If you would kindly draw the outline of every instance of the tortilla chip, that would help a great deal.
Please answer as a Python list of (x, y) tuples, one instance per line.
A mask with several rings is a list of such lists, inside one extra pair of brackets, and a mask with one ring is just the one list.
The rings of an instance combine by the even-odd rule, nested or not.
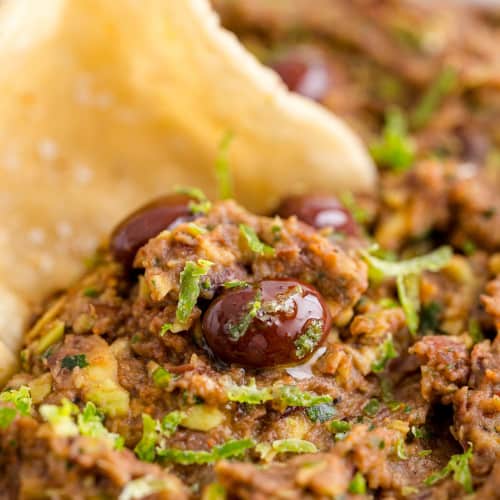
[(0, 11), (0, 192), (0, 282), (29, 299), (37, 299), (56, 288), (65, 286), (82, 271), (82, 259), (92, 251), (103, 236), (129, 211), (153, 196), (170, 191), (174, 184), (196, 185), (214, 195), (214, 174), (211, 168), (220, 139), (229, 129), (235, 136), (229, 155), (235, 174), (238, 198), (247, 206), (258, 211), (267, 211), (281, 194), (302, 190), (371, 189), (376, 178), (370, 159), (356, 137), (341, 122), (315, 104), (287, 92), (275, 74), (264, 68), (238, 44), (234, 36), (221, 29), (206, 0), (43, 0), (7, 0)]

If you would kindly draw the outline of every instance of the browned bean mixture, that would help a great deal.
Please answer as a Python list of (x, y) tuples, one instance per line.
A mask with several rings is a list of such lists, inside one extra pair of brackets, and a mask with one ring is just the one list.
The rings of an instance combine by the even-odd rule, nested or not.
[(0, 498), (109, 499), (349, 499), (353, 498), (411, 499), (500, 498), (500, 31), (500, 14), (438, 2), (354, 0), (216, 0), (222, 19), (262, 61), (275, 69), (290, 88), (312, 98), (346, 119), (363, 138), (381, 172), (378, 193), (316, 193), (289, 197), (269, 216), (255, 216), (231, 200), (209, 201), (195, 189), (167, 195), (127, 217), (89, 263), (88, 273), (70, 289), (50, 299), (33, 322), (21, 355), (22, 367), (0, 394)]

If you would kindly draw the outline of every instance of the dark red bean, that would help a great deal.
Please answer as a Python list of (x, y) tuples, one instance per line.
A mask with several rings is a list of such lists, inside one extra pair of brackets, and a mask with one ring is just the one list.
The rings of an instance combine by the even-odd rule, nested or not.
[(181, 222), (193, 219), (188, 205), (192, 198), (183, 194), (172, 194), (157, 199), (143, 206), (131, 214), (116, 227), (112, 233), (110, 241), (110, 249), (115, 259), (127, 267), (131, 267), (136, 253), (149, 239), (157, 235), (162, 231), (173, 227)]
[(302, 221), (318, 229), (329, 227), (346, 234), (354, 236), (359, 235), (359, 228), (350, 211), (343, 206), (336, 197), (325, 195), (296, 195), (285, 198), (278, 208), (276, 214), (284, 218), (294, 215)]
[(291, 52), (280, 59), (274, 62), (271, 66), (279, 75), (289, 90), (296, 92), (304, 96), (317, 101), (322, 100), (328, 92), (332, 84), (332, 77), (331, 72), (323, 58), (317, 54), (302, 50), (291, 51)]
[(331, 328), (331, 316), (325, 303), (318, 291), (311, 286), (292, 280), (264, 280), (254, 286), (225, 292), (212, 303), (203, 317), (202, 328), (204, 336), (209, 347), (218, 358), (227, 363), (232, 363), (247, 367), (268, 367), (298, 363), (308, 358), (322, 343)]

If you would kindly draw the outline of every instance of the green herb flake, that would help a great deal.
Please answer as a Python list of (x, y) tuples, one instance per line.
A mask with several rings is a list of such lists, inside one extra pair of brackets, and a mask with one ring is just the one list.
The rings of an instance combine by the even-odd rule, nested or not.
[(368, 416), (372, 417), (376, 415), (378, 412), (380, 408), (380, 403), (378, 399), (372, 397), (364, 407), (363, 409), (363, 413)]
[(217, 181), (217, 188), (218, 198), (223, 200), (233, 197), (233, 184), (229, 162), (228, 157), (228, 151), (233, 138), (232, 132), (227, 132), (222, 139), (219, 145), (218, 152), (215, 163), (215, 173)]
[(371, 270), (382, 276), (389, 277), (396, 277), (398, 293), (398, 296), (405, 313), (408, 328), (413, 335), (418, 331), (419, 323), (420, 300), (419, 296), (420, 274), (424, 271), (429, 271), (436, 272), (446, 265), (452, 256), (452, 251), (450, 247), (444, 246), (428, 254), (399, 262), (394, 262), (381, 259), (365, 251), (361, 252), (367, 262)]
[(248, 282), (240, 280), (231, 280), (224, 283), (223, 286), (226, 289), (240, 288), (244, 288), (250, 286)]
[(225, 327), (228, 333), (231, 340), (235, 342), (245, 335), (253, 320), (257, 315), (262, 306), (261, 300), (262, 296), (260, 290), (257, 290), (253, 300), (247, 304), (247, 311), (241, 319), (235, 323), (231, 322), (227, 323)]
[(179, 299), (176, 312), (176, 319), (182, 324), (186, 323), (198, 299), (200, 292), (200, 284), (201, 278), (205, 276), (213, 263), (207, 260), (199, 259), (196, 263), (192, 261), (187, 261), (184, 268), (180, 275), (180, 284)]
[(332, 402), (331, 396), (327, 395), (319, 395), (315, 393), (302, 391), (296, 386), (286, 385), (276, 385), (271, 387), (257, 388), (253, 378), (248, 386), (229, 385), (227, 394), (230, 401), (249, 404), (261, 404), (268, 401), (274, 400), (286, 407), (290, 406), (301, 407), (310, 407), (322, 404), (328, 404)]
[(350, 423), (346, 421), (342, 420), (333, 420), (329, 425), (330, 430), (334, 435), (336, 441), (339, 441), (345, 438), (352, 427)]
[(161, 421), (160, 426), (161, 431), (165, 436), (169, 437), (175, 433), (182, 420), (185, 418), (186, 414), (181, 411), (172, 411), (163, 417)]
[(396, 277), (402, 275), (419, 274), (424, 271), (429, 271), (436, 272), (446, 265), (453, 255), (451, 248), (447, 246), (443, 246), (427, 254), (402, 261), (395, 262), (388, 260), (384, 260), (373, 255), (374, 251), (368, 252), (363, 250), (362, 255), (370, 267), (380, 271), (386, 277)]
[(200, 464), (210, 464), (222, 459), (232, 458), (241, 456), (249, 449), (254, 447), (255, 443), (250, 439), (243, 439), (241, 440), (231, 440), (221, 445), (213, 447), (211, 451), (182, 450), (173, 448), (158, 449), (157, 453), (163, 460), (176, 463), (183, 465)]
[(141, 439), (135, 447), (134, 450), (140, 460), (148, 462), (152, 462), (155, 460), (156, 454), (155, 448), (157, 443), (158, 436), (156, 430), (157, 424), (155, 420), (147, 414), (142, 413), (143, 431)]
[(317, 405), (311, 406), (306, 409), (306, 413), (308, 417), (312, 422), (316, 422), (323, 423), (328, 421), (332, 419), (336, 412), (334, 406), (330, 403), (323, 403)]
[(284, 439), (280, 440), (277, 440), (272, 443), (272, 448), (275, 452), (280, 453), (316, 453), (318, 450), (316, 446), (311, 442), (306, 440), (298, 439)]
[(398, 355), (393, 343), (392, 336), (389, 336), (382, 344), (379, 349), (379, 355), (377, 360), (372, 363), (372, 371), (375, 373), (379, 373), (383, 371), (388, 361), (397, 357)]
[(348, 488), (348, 492), (354, 494), (362, 494), (362, 495), (366, 494), (366, 481), (363, 475), (359, 472), (357, 472), (349, 484)]
[(318, 344), (323, 334), (323, 330), (324, 324), (322, 320), (318, 319), (314, 319), (309, 321), (306, 328), (304, 333), (297, 338), (294, 343), (296, 350), (296, 356), (298, 359), (302, 359), (313, 351)]
[(193, 214), (198, 215), (205, 214), (209, 212), (212, 206), (211, 202), (207, 198), (203, 191), (198, 188), (192, 187), (180, 186), (175, 187), (175, 192), (180, 194), (184, 194), (194, 199), (188, 203), (189, 209)]
[(423, 95), (411, 115), (411, 124), (414, 128), (418, 129), (426, 125), (435, 111), (440, 105), (442, 99), (454, 89), (457, 81), (457, 75), (456, 70), (450, 67), (445, 67)]
[(407, 275), (401, 275), (396, 278), (398, 296), (405, 314), (408, 329), (413, 336), (418, 332), (419, 322), (420, 300), (420, 277), (415, 274), (411, 274)]
[(14, 408), (7, 407), (3, 407), (1, 408), (0, 409), (0, 429), (5, 429), (10, 426), (11, 423), (13, 422), (17, 415), (17, 410)]
[(174, 378), (173, 374), (164, 368), (160, 366), (155, 369), (152, 374), (153, 383), (156, 387), (163, 388), (167, 387)]
[(320, 395), (310, 392), (303, 392), (297, 386), (283, 385), (275, 389), (275, 398), (281, 401), (284, 405), (288, 406), (309, 407), (326, 403), (331, 403), (332, 399), (330, 395)]
[(420, 313), (420, 331), (424, 334), (428, 332), (439, 332), (440, 318), (442, 307), (440, 303), (433, 301), (422, 305)]
[(9, 389), (4, 391), (0, 393), (0, 402), (5, 402), (10, 403), (14, 406), (15, 410), (23, 416), (29, 416), (31, 413), (32, 405), (32, 401), (30, 392), (30, 388), (26, 386), (22, 386), (18, 389)]
[(418, 454), (419, 457), (424, 457), (428, 456), (432, 454), (432, 450), (430, 449), (425, 449), (418, 452)]
[(401, 460), (407, 460), (408, 458), (405, 445), (404, 440), (400, 438), (397, 442), (396, 445), (396, 453), (397, 457)]
[(173, 329), (173, 323), (168, 322), (166, 323), (165, 323), (161, 326), (159, 334), (161, 337), (165, 335), (165, 334)]
[(240, 235), (250, 250), (258, 255), (269, 256), (275, 256), (275, 249), (261, 241), (254, 230), (249, 226), (245, 224), (240, 224), (239, 227)]
[(383, 130), (382, 135), (376, 142), (371, 145), (370, 152), (373, 158), (378, 165), (388, 168), (397, 172), (403, 172), (413, 165), (415, 158), (415, 147), (413, 141), (407, 136), (407, 126), (406, 121), (400, 110), (392, 110), (386, 114), (386, 123)]
[(89, 365), (85, 354), (77, 354), (75, 355), (69, 355), (64, 357), (61, 362), (61, 367), (72, 371), (75, 367), (84, 368)]
[(77, 417), (77, 425), (80, 435), (104, 439), (110, 442), (116, 450), (124, 449), (124, 438), (118, 434), (109, 432), (105, 426), (103, 425), (104, 415), (98, 411), (96, 406), (91, 402), (87, 402), (85, 407), (81, 413)]
[(96, 288), (92, 287), (87, 287), (89, 288), (85, 288), (82, 293), (85, 297), (94, 298), (98, 297), (100, 293)]
[(227, 392), (227, 396), (230, 401), (255, 405), (264, 403), (273, 399), (272, 389), (268, 387), (261, 388), (257, 388), (255, 381), (255, 379), (251, 379), (249, 385), (243, 386), (232, 385)]
[(424, 482), (428, 486), (432, 486), (452, 473), (453, 480), (461, 484), (467, 494), (473, 493), (473, 488), (472, 477), (469, 466), (469, 462), (472, 456), (472, 446), (469, 446), (468, 450), (461, 454), (452, 455), (448, 463), (444, 468), (428, 477)]
[(484, 335), (479, 322), (476, 318), (470, 318), (468, 322), (468, 329), (469, 335), (471, 338), (474, 344), (475, 344), (484, 340)]

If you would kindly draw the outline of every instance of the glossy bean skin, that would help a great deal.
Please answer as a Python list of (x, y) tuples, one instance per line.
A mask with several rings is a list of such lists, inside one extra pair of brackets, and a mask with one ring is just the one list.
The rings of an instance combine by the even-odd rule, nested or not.
[[(282, 279), (280, 280), (264, 280), (253, 286), (226, 291), (213, 302), (204, 315), (202, 322), (202, 329), (207, 345), (217, 358), (228, 364), (236, 364), (244, 367), (257, 368), (296, 364), (305, 360), (322, 344), (331, 327), (331, 317), (324, 300), (316, 289), (309, 285), (293, 280)], [(311, 338), (311, 344), (302, 342)]]
[(192, 197), (184, 194), (171, 194), (159, 198), (143, 206), (131, 214), (118, 225), (111, 234), (110, 243), (110, 249), (113, 257), (127, 268), (131, 268), (136, 253), (149, 239), (157, 235), (163, 230), (171, 228), (180, 223), (193, 219), (189, 206)]
[(351, 236), (357, 236), (360, 232), (359, 227), (353, 217), (349, 210), (345, 208), (335, 196), (323, 195), (294, 195), (286, 198), (282, 201), (275, 213), (284, 219), (294, 215), (302, 221), (318, 229), (327, 228), (331, 228), (335, 230)]
[(313, 100), (320, 101), (327, 95), (332, 84), (332, 77), (331, 72), (322, 58), (315, 54), (310, 54), (306, 51), (297, 50), (291, 52), (273, 63), (271, 66), (279, 75), (289, 90), (300, 94)]

